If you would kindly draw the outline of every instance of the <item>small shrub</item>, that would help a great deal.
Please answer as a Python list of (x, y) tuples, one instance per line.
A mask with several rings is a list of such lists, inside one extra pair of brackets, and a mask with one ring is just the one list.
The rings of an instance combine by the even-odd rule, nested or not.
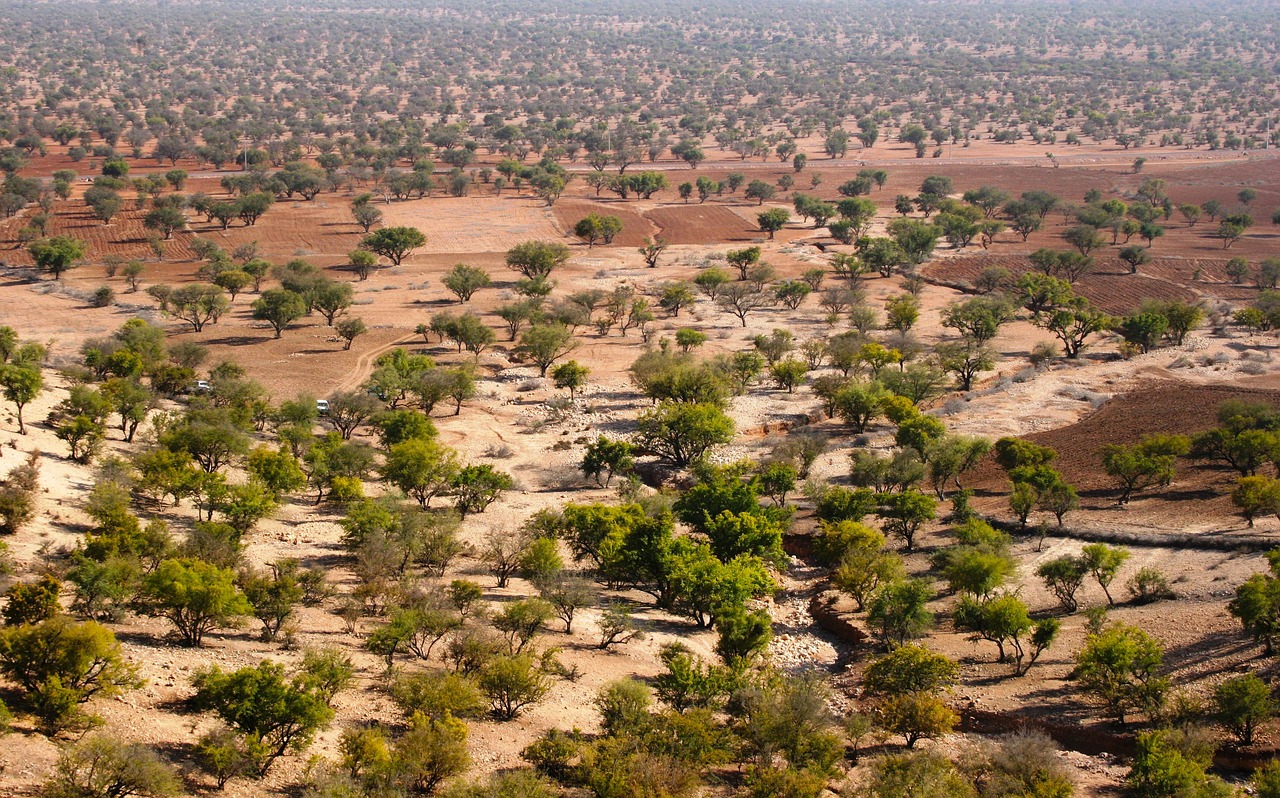
[(1057, 345), (1049, 341), (1042, 341), (1034, 346), (1029, 355), (1029, 359), (1032, 365), (1039, 366), (1056, 358), (1059, 353)]
[(1131, 596), (1134, 603), (1143, 604), (1177, 597), (1166, 576), (1157, 569), (1150, 567), (1144, 567), (1132, 576), (1127, 583), (1126, 587)]
[(89, 302), (90, 306), (96, 308), (104, 308), (113, 305), (115, 301), (115, 290), (108, 286), (102, 286), (94, 291)]

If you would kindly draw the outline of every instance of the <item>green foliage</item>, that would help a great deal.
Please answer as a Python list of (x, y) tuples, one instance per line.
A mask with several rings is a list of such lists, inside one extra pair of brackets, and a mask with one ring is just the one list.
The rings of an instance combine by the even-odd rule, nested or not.
[(674, 543), (666, 564), (668, 588), (663, 597), (663, 603), (692, 619), (703, 628), (719, 622), (720, 618), (743, 610), (746, 600), (773, 592), (775, 586), (759, 558), (744, 553), (722, 563), (705, 545), (692, 545), (682, 539)]
[(1273, 574), (1254, 574), (1236, 589), (1236, 595), (1227, 605), (1228, 612), (1240, 621), (1245, 631), (1264, 644), (1266, 654), (1271, 655), (1276, 637), (1280, 635), (1280, 580)]
[(532, 241), (513, 246), (506, 254), (506, 263), (508, 267), (520, 273), (528, 279), (535, 279), (539, 277), (548, 277), (553, 270), (563, 265), (569, 259), (570, 251), (564, 244)]
[(715, 708), (728, 691), (730, 682), (728, 673), (722, 667), (707, 663), (679, 643), (663, 645), (660, 656), (666, 671), (654, 678), (654, 689), (659, 698), (678, 712), (683, 712), (692, 708)]
[(1114, 606), (1114, 600), (1109, 591), (1109, 586), (1114, 580), (1119, 570), (1132, 554), (1126, 549), (1111, 547), (1104, 543), (1086, 544), (1082, 549), (1081, 556), (1085, 567), (1103, 589), (1109, 604)]
[(985, 599), (1006, 582), (1016, 571), (1016, 561), (1003, 547), (986, 544), (970, 545), (961, 545), (944, 550), (935, 557), (935, 562), (952, 591), (969, 594), (979, 599)]
[(1231, 731), (1241, 745), (1247, 746), (1253, 744), (1255, 727), (1280, 713), (1280, 706), (1273, 697), (1271, 687), (1254, 673), (1249, 673), (1228, 679), (1215, 687), (1213, 697), (1213, 707), (1219, 721)]
[(957, 681), (960, 669), (955, 662), (940, 654), (935, 654), (920, 644), (906, 644), (898, 647), (869, 665), (864, 674), (864, 687), (872, 695), (884, 697), (912, 693), (923, 693), (936, 694), (950, 689)]
[(136, 668), (125, 660), (120, 646), (111, 632), (95, 622), (75, 623), (61, 616), (38, 623), (0, 629), (0, 671), (26, 691), (26, 700), (48, 730), (56, 731), (79, 720), (79, 712), (76, 706), (96, 696), (111, 696), (142, 684), (136, 674)]
[(478, 717), (488, 705), (473, 676), (443, 672), (422, 671), (397, 676), (391, 684), (391, 694), (397, 706), (408, 719), (417, 714), (434, 721), (450, 716), (462, 718)]
[(542, 598), (530, 598), (515, 601), (508, 604), (492, 619), (493, 626), (506, 637), (508, 647), (512, 655), (519, 655), (532, 641), (554, 614), (554, 608)]
[(927, 582), (917, 579), (899, 579), (883, 585), (868, 604), (867, 621), (875, 627), (884, 644), (891, 646), (899, 646), (909, 640), (922, 636), (933, 626), (934, 614), (925, 607), (933, 595), (933, 590)]
[(880, 504), (877, 513), (887, 534), (902, 538), (909, 552), (913, 550), (916, 535), (923, 525), (936, 517), (936, 500), (932, 497), (917, 491), (908, 490), (898, 493), (881, 494), (877, 497)]
[(1169, 684), (1168, 679), (1159, 675), (1163, 665), (1163, 646), (1139, 628), (1117, 623), (1087, 637), (1083, 647), (1076, 657), (1077, 666), (1074, 675), (1084, 690), (1099, 700), (1107, 713), (1121, 723), (1133, 712), (1142, 712), (1149, 717), (1155, 717), (1162, 707)]
[(52, 776), (42, 787), (41, 794), (50, 798), (116, 798), (124, 796), (137, 796), (141, 798), (161, 798), (180, 794), (181, 783), (176, 772), (151, 749), (139, 744), (127, 744), (111, 733), (98, 733), (61, 752)]
[(1047, 589), (1057, 597), (1063, 609), (1069, 613), (1075, 612), (1080, 607), (1075, 595), (1090, 572), (1089, 565), (1084, 558), (1070, 555), (1063, 555), (1042, 563), (1037, 567), (1036, 575), (1043, 580)]
[(237, 617), (252, 612), (252, 607), (242, 593), (236, 589), (234, 572), (200, 560), (190, 559), (167, 559), (143, 578), (140, 595), (144, 611), (152, 615), (165, 617), (173, 623), (181, 639), (186, 645), (200, 646), (206, 632), (234, 625)]
[(994, 446), (995, 456), (998, 464), (1007, 471), (1024, 468), (1047, 465), (1056, 459), (1057, 453), (1049, 447), (1039, 445), (1025, 439), (1010, 437), (998, 439)]
[(414, 227), (385, 227), (366, 235), (360, 242), (361, 248), (387, 258), (395, 266), (399, 266), (405, 257), (413, 250), (425, 245), (427, 237)]
[(51, 575), (46, 574), (36, 581), (30, 582), (16, 582), (5, 592), (6, 604), (3, 613), (5, 623), (10, 626), (39, 623), (55, 616), (61, 612), (59, 601), (61, 583)]
[(1134, 758), (1126, 782), (1131, 794), (1138, 798), (1228, 798), (1234, 791), (1218, 778), (1207, 774), (1206, 770), (1212, 763), (1213, 748), (1196, 745), (1196, 741), (1187, 731), (1162, 729), (1139, 733)]
[(900, 555), (883, 550), (883, 537), (877, 534), (878, 540), (869, 539), (846, 549), (832, 575), (833, 584), (854, 599), (858, 610), (862, 611), (882, 587), (906, 579), (906, 570)]
[(67, 575), (67, 581), (74, 586), (75, 592), (72, 609), (92, 619), (103, 621), (117, 621), (121, 619), (134, 595), (142, 572), (142, 567), (138, 560), (127, 557), (114, 556), (101, 562), (76, 553), (72, 559), (72, 566)]
[(724, 611), (717, 617), (716, 623), (718, 634), (715, 646), (716, 652), (730, 668), (740, 669), (746, 666), (766, 649), (772, 636), (771, 620), (767, 612), (763, 610), (748, 612), (744, 608), (737, 607)]
[(464, 517), (469, 513), (482, 513), (491, 504), (499, 499), (503, 493), (515, 487), (515, 482), (509, 474), (495, 469), (489, 464), (464, 466), (452, 480), (450, 485), (459, 513)]
[(692, 404), (664, 401), (656, 408), (641, 415), (637, 422), (639, 441), (642, 446), (678, 468), (688, 466), (712, 449), (731, 442), (735, 429), (734, 422), (717, 407), (710, 404)]
[(1246, 519), (1248, 524), (1252, 529), (1257, 516), (1274, 514), (1280, 517), (1280, 480), (1269, 477), (1256, 475), (1240, 477), (1231, 494), (1232, 502)]
[(795, 676), (776, 676), (760, 678), (736, 692), (734, 698), (734, 713), (739, 718), (734, 728), (746, 744), (747, 751), (758, 768), (772, 767), (776, 756), (783, 756), (792, 771), (808, 771), (817, 776), (830, 776), (842, 752), (843, 742), (833, 730), (835, 722), (828, 704), (832, 694), (824, 680), (814, 673)]
[(542, 669), (541, 663), (527, 652), (495, 657), (480, 674), (479, 687), (489, 700), (492, 711), (499, 720), (508, 721), (518, 717), (525, 708), (542, 700), (550, 690), (550, 679)]
[(870, 765), (871, 775), (862, 795), (868, 798), (973, 798), (978, 794), (972, 785), (944, 755), (932, 751), (887, 755), (873, 760)]
[(903, 735), (908, 749), (912, 749), (920, 739), (938, 739), (950, 733), (958, 721), (958, 716), (938, 696), (921, 693), (890, 696), (881, 703), (882, 716), (881, 724), (886, 731)]
[(1280, 798), (1280, 761), (1274, 760), (1255, 772), (1252, 784), (1259, 798)]
[(308, 306), (302, 295), (286, 289), (271, 289), (263, 292), (252, 304), (253, 319), (269, 322), (273, 329), (275, 338), (280, 338), (284, 329), (290, 324), (306, 315)]
[(64, 272), (76, 266), (78, 261), (84, 258), (87, 250), (84, 242), (71, 236), (60, 235), (31, 241), (27, 248), (37, 268), (50, 273), (56, 281)]
[(783, 528), (774, 517), (758, 512), (746, 512), (736, 513), (726, 510), (714, 517), (707, 517), (701, 524), (710, 541), (712, 551), (719, 560), (727, 562), (742, 555), (759, 558), (778, 567), (787, 560), (782, 547)]
[(456, 451), (433, 439), (414, 438), (391, 446), (388, 451), (382, 474), (385, 479), (416, 500), (423, 507), (429, 507), (433, 498), (449, 491), (460, 472)]
[(253, 615), (263, 623), (262, 639), (269, 641), (275, 640), (283, 627), (293, 614), (295, 607), (303, 599), (303, 590), (297, 580), (298, 564), (293, 559), (273, 564), (269, 572), (261, 573), (251, 569), (241, 573), (239, 582), (246, 598), (252, 606)]
[(214, 712), (229, 726), (244, 736), (246, 747), (256, 766), (258, 776), (265, 775), (276, 759), (288, 752), (299, 752), (307, 748), (317, 732), (326, 727), (334, 715), (324, 695), (302, 675), (286, 681), (283, 665), (264, 661), (255, 667), (245, 667), (226, 674), (215, 666), (197, 673), (193, 680), (196, 690), (193, 702), (197, 708)]
[(878, 508), (878, 495), (873, 491), (863, 488), (852, 490), (836, 486), (827, 486), (817, 497), (815, 515), (819, 520), (829, 522), (838, 522), (847, 520), (858, 521)]
[(577, 345), (570, 330), (566, 326), (558, 324), (536, 324), (522, 334), (516, 352), (537, 364), (540, 376), (545, 377), (550, 366), (557, 360), (572, 351)]
[(1104, 471), (1119, 483), (1121, 488), (1120, 504), (1126, 504), (1133, 493), (1157, 486), (1167, 486), (1174, 479), (1176, 459), (1190, 452), (1190, 439), (1185, 436), (1169, 435), (1155, 435), (1146, 437), (1141, 443), (1131, 446), (1113, 444), (1105, 446), (1102, 451), (1102, 462)]
[(594, 480), (602, 487), (608, 487), (615, 474), (628, 474), (634, 467), (634, 448), (626, 441), (610, 439), (602, 435), (594, 442), (586, 445), (581, 468), (585, 476)]

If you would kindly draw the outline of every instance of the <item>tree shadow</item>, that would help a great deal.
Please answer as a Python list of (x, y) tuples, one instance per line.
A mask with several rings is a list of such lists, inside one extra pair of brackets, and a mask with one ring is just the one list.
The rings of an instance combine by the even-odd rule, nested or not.
[(220, 338), (207, 340), (206, 344), (211, 345), (222, 345), (232, 347), (246, 346), (275, 339), (271, 337), (245, 336), (228, 336)]

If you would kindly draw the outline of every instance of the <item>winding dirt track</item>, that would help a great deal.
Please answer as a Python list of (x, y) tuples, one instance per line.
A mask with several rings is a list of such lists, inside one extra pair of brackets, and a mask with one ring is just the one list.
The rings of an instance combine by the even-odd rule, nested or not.
[(370, 350), (360, 355), (355, 365), (334, 388), (335, 393), (355, 390), (366, 378), (372, 371), (372, 366), (377, 357), (389, 350), (417, 338), (417, 333), (403, 336), (393, 341)]

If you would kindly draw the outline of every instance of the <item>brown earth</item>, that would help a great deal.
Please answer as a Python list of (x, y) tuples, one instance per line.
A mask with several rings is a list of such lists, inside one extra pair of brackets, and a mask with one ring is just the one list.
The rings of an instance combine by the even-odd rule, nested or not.
[(659, 234), (671, 244), (707, 244), (752, 241), (760, 237), (760, 231), (752, 226), (738, 214), (722, 206), (709, 204), (671, 205), (656, 208), (645, 213), (646, 217), (659, 228)]
[[(1083, 514), (1091, 524), (1101, 524), (1107, 516), (1122, 518), (1125, 525), (1140, 524), (1153, 529), (1183, 530), (1197, 523), (1213, 523), (1217, 529), (1244, 527), (1243, 521), (1235, 517), (1229, 494), (1240, 474), (1221, 463), (1190, 460), (1180, 460), (1176, 479), (1170, 486), (1137, 494), (1128, 506), (1116, 505), (1116, 485), (1102, 470), (1101, 449), (1108, 444), (1135, 444), (1147, 436), (1157, 434), (1194, 435), (1217, 426), (1217, 411), (1222, 402), (1231, 399), (1280, 405), (1280, 392), (1226, 384), (1194, 385), (1166, 380), (1148, 382), (1107, 402), (1079, 422), (1068, 426), (1027, 435), (1028, 439), (1059, 452), (1054, 465), (1081, 494)], [(965, 480), (965, 486), (974, 489), (982, 505), (1008, 513), (1001, 505), (1007, 495), (1008, 479), (990, 457)], [(1280, 533), (1280, 527), (1264, 518), (1255, 532)]]

